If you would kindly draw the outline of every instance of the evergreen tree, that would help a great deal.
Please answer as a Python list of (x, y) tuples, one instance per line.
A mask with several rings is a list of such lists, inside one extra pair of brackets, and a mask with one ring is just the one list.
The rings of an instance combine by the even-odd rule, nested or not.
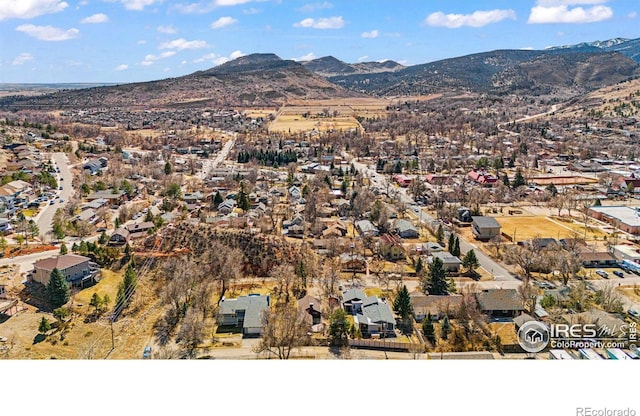
[(433, 323), (432, 317), (430, 313), (428, 313), (427, 317), (423, 319), (422, 328), (424, 337), (433, 345), (435, 345), (436, 339), (435, 329)]
[(546, 188), (546, 189), (551, 195), (555, 197), (557, 195), (558, 191), (556, 187), (553, 183), (550, 183)]
[(441, 326), (441, 334), (442, 338), (446, 340), (451, 330), (451, 326), (450, 323), (449, 318), (445, 315), (442, 321)]
[(404, 333), (411, 332), (411, 315), (413, 311), (411, 300), (407, 287), (404, 285), (399, 291), (393, 303), (393, 309), (401, 318)]
[(524, 178), (522, 174), (521, 169), (517, 169), (516, 172), (514, 179), (513, 186), (515, 188), (517, 188), (521, 186), (525, 186), (526, 184), (525, 178)]
[(64, 255), (68, 253), (68, 251), (67, 247), (65, 243), (62, 243), (60, 247), (60, 255)]
[(436, 238), (438, 243), (441, 244), (443, 243), (445, 234), (444, 235), (444, 230), (442, 224), (439, 224), (436, 234)]
[(417, 275), (420, 275), (421, 273), (424, 269), (424, 265), (421, 257), (418, 257), (418, 259), (415, 266), (415, 270)]
[(475, 269), (477, 269), (480, 265), (479, 261), (473, 249), (470, 249), (466, 254), (463, 259), (462, 263), (463, 267), (465, 267), (471, 275), (475, 275)]
[(448, 251), (453, 254), (453, 250), (455, 245), (455, 234), (453, 233), (452, 232), (449, 236), (447, 247)]
[(330, 315), (329, 338), (329, 345), (333, 347), (344, 347), (348, 345), (349, 323), (346, 312), (342, 309), (338, 308)]
[(164, 170), (165, 175), (170, 175), (172, 172), (172, 165), (168, 161), (165, 163)]
[(50, 275), (50, 279), (47, 288), (48, 297), (51, 304), (53, 308), (57, 308), (64, 305), (69, 301), (70, 293), (70, 288), (67, 282), (65, 277), (58, 268), (54, 268)]
[(38, 332), (42, 334), (46, 334), (51, 328), (51, 326), (49, 322), (46, 317), (42, 317), (38, 328)]
[(510, 188), (510, 182), (507, 174), (505, 173), (503, 176), (503, 183), (505, 186)]
[(89, 305), (95, 308), (95, 312), (97, 313), (99, 309), (102, 305), (102, 300), (98, 294), (94, 292), (90, 301)]
[(98, 242), (100, 245), (104, 245), (108, 242), (109, 238), (105, 231), (103, 231), (100, 235), (98, 241)]
[(217, 191), (214, 197), (213, 202), (213, 203), (216, 208), (219, 204), (223, 203), (223, 199), (219, 191)]
[(443, 261), (439, 258), (434, 258), (432, 262), (429, 267), (429, 279), (430, 279), (428, 291), (430, 295), (446, 295), (448, 291), (448, 287), (446, 279), (446, 273), (444, 269)]
[(452, 250), (450, 250), (450, 253), (455, 256), (458, 257), (461, 255), (459, 237), (456, 236), (454, 242), (454, 244)]
[(238, 195), (238, 207), (244, 211), (242, 212), (245, 212), (249, 210), (250, 206), (250, 202), (245, 187), (245, 183), (241, 181), (240, 190), (240, 191)]
[(114, 222), (115, 228), (119, 228), (121, 224), (120, 220), (117, 216), (115, 219), (115, 224)]

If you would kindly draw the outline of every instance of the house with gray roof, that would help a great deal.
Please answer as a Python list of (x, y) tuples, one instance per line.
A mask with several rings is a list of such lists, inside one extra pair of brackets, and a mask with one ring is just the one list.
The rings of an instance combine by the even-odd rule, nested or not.
[(395, 337), (395, 331), (396, 321), (390, 307), (387, 303), (376, 296), (370, 296), (362, 300), (362, 312), (354, 315), (354, 322), (358, 327), (361, 333), (365, 338), (375, 334), (380, 334), (386, 337)]
[(492, 217), (482, 216), (472, 216), (472, 230), (474, 237), (478, 240), (489, 240), (494, 237), (500, 235), (501, 226), (496, 219)]
[(441, 251), (437, 252), (432, 252), (429, 258), (427, 258), (427, 263), (431, 264), (435, 258), (439, 258), (442, 261), (445, 271), (455, 273), (459, 272), (460, 266), (462, 265), (462, 261), (457, 257), (453, 255), (447, 251)]
[(411, 222), (404, 219), (397, 219), (393, 222), (392, 229), (394, 232), (402, 238), (412, 239), (419, 237), (419, 231)]
[(268, 310), (270, 305), (270, 295), (250, 294), (246, 296), (241, 296), (235, 299), (227, 299), (223, 298), (219, 305), (218, 322), (219, 326), (234, 327), (241, 330), (243, 336), (258, 336), (262, 335), (264, 324), (262, 319), (264, 311)]
[(353, 314), (361, 313), (362, 309), (362, 301), (366, 298), (366, 294), (360, 289), (355, 288), (347, 290), (343, 294), (343, 306), (344, 310), (348, 313)]
[(368, 220), (360, 220), (362, 221), (357, 221), (355, 224), (356, 228), (360, 235), (364, 237), (373, 236), (378, 236), (379, 230)]

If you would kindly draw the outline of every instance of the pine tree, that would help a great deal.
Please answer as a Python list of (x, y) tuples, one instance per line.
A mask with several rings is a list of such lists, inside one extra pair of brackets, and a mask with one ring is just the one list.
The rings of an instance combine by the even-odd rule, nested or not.
[(244, 211), (242, 212), (245, 212), (249, 210), (250, 206), (250, 202), (247, 194), (245, 188), (245, 183), (241, 181), (240, 191), (238, 195), (238, 207)]
[(164, 167), (164, 171), (165, 175), (170, 175), (172, 172), (172, 167), (170, 162), (166, 162)]
[(223, 199), (219, 191), (217, 191), (214, 197), (213, 203), (216, 208), (219, 204), (223, 203)]
[(49, 322), (46, 317), (42, 317), (38, 328), (38, 332), (42, 334), (46, 334), (51, 328), (51, 326)]
[(449, 252), (453, 254), (453, 250), (455, 245), (455, 234), (451, 233), (449, 236), (447, 248)]
[(475, 275), (475, 269), (477, 269), (480, 265), (479, 261), (473, 249), (470, 249), (466, 254), (463, 259), (462, 263), (463, 267), (465, 267), (471, 275)]
[(102, 305), (102, 300), (98, 294), (94, 292), (94, 293), (90, 301), (89, 305), (95, 308), (95, 312), (97, 313), (99, 309)]
[(444, 235), (444, 230), (442, 224), (439, 224), (436, 234), (436, 238), (438, 243), (441, 244), (443, 243), (445, 234)]
[(452, 250), (450, 250), (450, 253), (454, 256), (459, 257), (461, 254), (460, 248), (460, 244), (459, 237), (456, 236), (454, 242), (454, 244)]
[(557, 188), (556, 187), (553, 183), (550, 183), (546, 188), (546, 189), (551, 195), (552, 196), (556, 196), (558, 192)]
[(424, 268), (424, 265), (421, 257), (418, 257), (418, 259), (415, 266), (416, 275), (420, 275)]
[(451, 330), (451, 326), (450, 323), (449, 318), (445, 315), (442, 321), (441, 326), (441, 332), (442, 338), (446, 340)]
[(60, 255), (64, 255), (68, 253), (68, 251), (67, 247), (65, 243), (62, 243), (60, 247)]
[(405, 284), (399, 291), (393, 303), (393, 309), (401, 318), (403, 330), (405, 332), (410, 332), (411, 326), (411, 315), (413, 311), (411, 300), (411, 299), (407, 288)]
[(427, 317), (423, 319), (422, 328), (424, 337), (433, 345), (435, 345), (436, 338), (435, 329), (432, 321), (432, 317), (430, 313), (428, 313)]
[(66, 280), (65, 276), (61, 273), (59, 269), (54, 268), (50, 275), (50, 279), (47, 287), (47, 291), (51, 305), (55, 308), (62, 306), (68, 302), (70, 297), (70, 288)]
[(526, 184), (525, 178), (524, 178), (522, 174), (521, 169), (517, 169), (515, 175), (513, 184), (513, 188), (517, 188), (521, 186), (525, 186)]
[(344, 347), (348, 345), (349, 323), (347, 319), (347, 313), (342, 309), (339, 308), (334, 311), (330, 317), (329, 336), (329, 345), (333, 347)]
[(503, 183), (505, 186), (510, 188), (510, 182), (507, 174), (505, 173), (503, 176)]
[(429, 267), (429, 277), (430, 279), (428, 291), (430, 295), (446, 295), (448, 287), (446, 279), (446, 273), (444, 269), (443, 261), (439, 258), (434, 258), (432, 262)]

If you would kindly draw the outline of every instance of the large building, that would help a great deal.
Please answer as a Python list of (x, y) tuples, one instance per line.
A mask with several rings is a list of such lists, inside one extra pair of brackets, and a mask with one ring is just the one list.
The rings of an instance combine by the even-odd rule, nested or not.
[(92, 279), (92, 269), (90, 265), (90, 258), (73, 254), (67, 254), (59, 256), (43, 259), (34, 263), (34, 272), (31, 280), (38, 282), (46, 286), (49, 283), (51, 272), (56, 268), (62, 272), (68, 282), (74, 285), (81, 285), (86, 281)]
[(622, 231), (635, 235), (640, 235), (640, 210), (635, 209), (625, 206), (595, 206), (588, 209), (591, 216), (597, 219), (608, 223)]

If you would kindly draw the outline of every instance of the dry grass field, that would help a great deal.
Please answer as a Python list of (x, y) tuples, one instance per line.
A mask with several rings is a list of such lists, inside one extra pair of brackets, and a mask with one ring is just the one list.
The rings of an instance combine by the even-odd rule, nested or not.
[[(573, 238), (576, 234), (579, 236), (584, 236), (584, 228), (574, 223), (563, 223), (544, 216), (503, 216), (495, 218), (502, 227), (501, 231), (518, 241), (528, 240), (536, 237), (562, 239), (563, 238)], [(601, 231), (594, 229), (587, 232), (587, 239), (594, 239), (594, 236), (599, 236), (603, 235)]]
[(358, 117), (386, 117), (386, 107), (391, 103), (387, 100), (371, 98), (350, 98), (350, 99), (294, 101), (279, 109), (274, 120), (269, 126), (269, 132), (306, 132), (315, 130), (320, 132), (361, 128)]

